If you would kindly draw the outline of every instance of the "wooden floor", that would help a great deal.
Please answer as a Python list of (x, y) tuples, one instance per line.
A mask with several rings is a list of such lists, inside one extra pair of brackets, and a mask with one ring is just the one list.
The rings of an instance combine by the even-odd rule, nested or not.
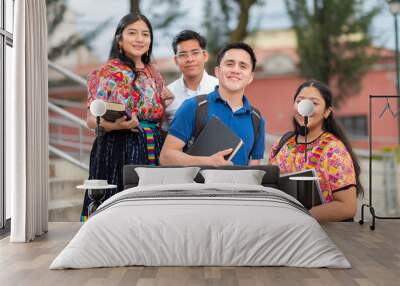
[(394, 285), (400, 285), (400, 221), (387, 221), (379, 220), (375, 231), (370, 231), (368, 224), (361, 226), (356, 223), (331, 223), (323, 226), (331, 238), (344, 253), (354, 267), (348, 270), (328, 269), (311, 269), (280, 267), (132, 267), (77, 270), (48, 270), (50, 263), (79, 229), (81, 223), (50, 223), (48, 234), (31, 243), (23, 244), (9, 243), (8, 237), (0, 241), (0, 286), (35, 285), (69, 286), (82, 285), (165, 285), (169, 286), (188, 285), (253, 285), (257, 286), (266, 285), (377, 285), (387, 286)]

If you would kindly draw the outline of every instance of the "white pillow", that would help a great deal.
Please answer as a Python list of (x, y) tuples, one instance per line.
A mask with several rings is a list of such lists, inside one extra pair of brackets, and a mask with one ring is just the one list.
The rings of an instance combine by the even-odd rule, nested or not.
[(262, 170), (248, 169), (250, 170), (225, 170), (208, 169), (200, 171), (200, 172), (204, 178), (206, 183), (231, 183), (240, 184), (257, 185), (261, 185), (264, 176), (266, 172)]
[(142, 167), (138, 167), (134, 169), (138, 175), (139, 179), (138, 186), (160, 185), (171, 184), (176, 184), (195, 183), (194, 179), (200, 169), (199, 167), (192, 167), (170, 168), (158, 168), (148, 167), (150, 168)]

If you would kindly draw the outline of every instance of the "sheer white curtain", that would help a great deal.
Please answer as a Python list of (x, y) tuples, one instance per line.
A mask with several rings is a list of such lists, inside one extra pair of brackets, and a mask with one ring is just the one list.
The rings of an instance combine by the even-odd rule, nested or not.
[(6, 187), (11, 189), (11, 233), (10, 242), (25, 242), (30, 241), (46, 232), (48, 227), (48, 106), (47, 37), (46, 4), (45, 0), (20, 0), (15, 2), (14, 37), (13, 57), (14, 67), (12, 77), (12, 94), (6, 98), (6, 182)]

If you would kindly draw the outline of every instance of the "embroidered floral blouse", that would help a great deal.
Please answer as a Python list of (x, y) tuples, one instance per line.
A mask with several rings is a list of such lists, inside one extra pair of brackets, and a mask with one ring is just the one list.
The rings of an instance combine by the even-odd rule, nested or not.
[(296, 143), (296, 135), (290, 138), (274, 158), (273, 155), (278, 146), (278, 142), (272, 147), (269, 158), (270, 163), (279, 166), (281, 173), (289, 173), (314, 168), (320, 180), (321, 189), (326, 203), (333, 200), (333, 193), (347, 188), (351, 186), (356, 186), (355, 173), (353, 162), (349, 153), (343, 143), (331, 133), (325, 132), (318, 138), (309, 144), (307, 150), (307, 162), (304, 161), (304, 152), (305, 144)]
[(88, 75), (88, 95), (87, 106), (89, 107), (92, 101), (96, 99), (101, 99), (105, 101), (124, 104), (127, 112), (136, 112), (139, 120), (145, 120), (155, 122), (160, 121), (164, 112), (164, 108), (161, 99), (161, 92), (164, 87), (164, 82), (161, 75), (151, 64), (147, 65), (142, 70), (138, 69), (135, 74), (132, 70), (118, 59), (111, 59), (104, 64), (99, 68)]

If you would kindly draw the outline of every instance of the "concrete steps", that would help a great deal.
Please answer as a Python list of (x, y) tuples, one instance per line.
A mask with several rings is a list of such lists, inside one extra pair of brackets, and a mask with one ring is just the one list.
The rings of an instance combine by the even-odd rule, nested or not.
[(50, 159), (49, 166), (50, 164), (49, 191), (49, 221), (55, 222), (58, 221), (66, 221), (68, 222), (79, 221), (84, 197), (84, 191), (76, 188), (77, 185), (81, 185), (88, 176), (88, 173), (66, 161), (62, 159)]
[(76, 189), (76, 186), (82, 184), (82, 180), (78, 180), (54, 179), (54, 178), (49, 180), (50, 185), (49, 202), (49, 221), (79, 221), (81, 212), (84, 195), (84, 191)]

